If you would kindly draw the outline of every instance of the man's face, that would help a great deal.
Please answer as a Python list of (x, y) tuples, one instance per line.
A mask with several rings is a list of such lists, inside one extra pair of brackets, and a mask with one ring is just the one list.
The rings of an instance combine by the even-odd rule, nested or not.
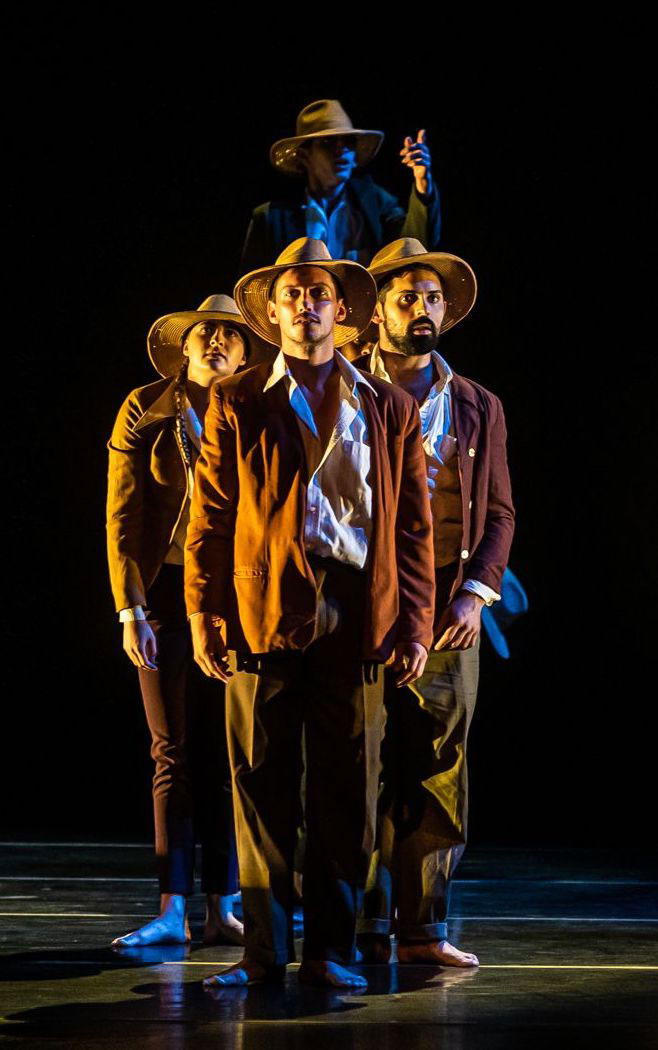
[(188, 376), (192, 381), (206, 382), (211, 375), (220, 378), (232, 375), (240, 365), (246, 362), (246, 343), (238, 328), (227, 321), (207, 320), (195, 324), (186, 337), (183, 347), (183, 354), (189, 359)]
[(282, 346), (285, 350), (287, 344), (312, 351), (314, 347), (324, 343), (333, 332), (335, 322), (344, 320), (346, 309), (342, 299), (337, 298), (337, 291), (332, 276), (319, 266), (305, 265), (284, 271), (277, 279), (273, 299), (268, 302), (268, 316), (271, 323), (280, 325)]
[(440, 329), (446, 310), (446, 303), (439, 278), (432, 269), (418, 269), (394, 277), (383, 303), (378, 302), (375, 318), (383, 329), (393, 350), (407, 356), (424, 355), (437, 348)]
[(310, 182), (329, 188), (348, 181), (356, 165), (356, 140), (354, 136), (328, 136), (324, 138), (311, 139), (300, 153), (302, 162), (306, 168)]

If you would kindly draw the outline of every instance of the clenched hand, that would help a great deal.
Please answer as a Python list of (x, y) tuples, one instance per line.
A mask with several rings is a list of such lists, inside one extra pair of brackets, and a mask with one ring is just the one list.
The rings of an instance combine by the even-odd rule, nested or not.
[(195, 661), (208, 677), (216, 678), (226, 683), (232, 675), (228, 663), (228, 654), (219, 627), (214, 626), (212, 613), (195, 613), (190, 618), (190, 623)]
[(401, 687), (410, 684), (415, 681), (422, 675), (428, 655), (427, 651), (421, 643), (403, 642), (395, 646), (392, 665), (393, 670), (398, 671), (396, 678), (396, 686)]

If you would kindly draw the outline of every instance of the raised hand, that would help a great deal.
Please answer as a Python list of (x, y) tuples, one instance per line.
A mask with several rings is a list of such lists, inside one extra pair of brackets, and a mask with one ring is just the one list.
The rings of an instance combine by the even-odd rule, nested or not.
[(416, 186), (418, 193), (425, 195), (431, 192), (432, 187), (431, 166), (431, 155), (425, 139), (426, 134), (425, 129), (420, 129), (414, 142), (410, 136), (405, 137), (403, 147), (400, 152), (401, 162), (412, 169)]

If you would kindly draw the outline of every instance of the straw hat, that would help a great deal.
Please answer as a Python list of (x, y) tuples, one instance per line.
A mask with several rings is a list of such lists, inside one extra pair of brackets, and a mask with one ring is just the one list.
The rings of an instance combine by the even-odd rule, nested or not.
[(298, 157), (299, 146), (313, 139), (340, 136), (356, 136), (356, 158), (358, 167), (362, 167), (372, 160), (378, 151), (384, 136), (381, 131), (356, 129), (339, 101), (326, 99), (313, 102), (304, 108), (297, 116), (295, 136), (276, 141), (270, 149), (270, 159), (275, 168), (289, 174), (301, 174), (305, 170)]
[(437, 272), (440, 277), (447, 305), (441, 332), (448, 330), (464, 318), (469, 312), (475, 303), (477, 291), (477, 281), (472, 268), (462, 259), (452, 254), (440, 252), (428, 252), (419, 240), (412, 238), (401, 238), (385, 246), (374, 256), (368, 269), (380, 288), (387, 276), (410, 265), (423, 265)]
[(246, 322), (255, 333), (270, 343), (281, 345), (280, 327), (269, 322), (267, 305), (273, 281), (280, 274), (293, 267), (304, 265), (315, 265), (327, 271), (335, 277), (343, 294), (347, 315), (344, 321), (335, 323), (335, 346), (339, 347), (355, 339), (370, 324), (376, 303), (376, 287), (374, 281), (365, 268), (355, 262), (343, 260), (333, 260), (324, 242), (304, 237), (293, 241), (281, 254), (274, 265), (252, 271), (239, 280), (234, 291), (235, 299)]
[(183, 335), (196, 323), (208, 320), (219, 320), (229, 322), (238, 328), (245, 339), (247, 356), (250, 365), (263, 358), (265, 348), (249, 327), (239, 311), (234, 299), (227, 295), (219, 294), (210, 296), (202, 302), (198, 310), (186, 311), (168, 314), (155, 321), (147, 335), (147, 347), (150, 360), (158, 372), (164, 377), (176, 376), (185, 359), (182, 351)]

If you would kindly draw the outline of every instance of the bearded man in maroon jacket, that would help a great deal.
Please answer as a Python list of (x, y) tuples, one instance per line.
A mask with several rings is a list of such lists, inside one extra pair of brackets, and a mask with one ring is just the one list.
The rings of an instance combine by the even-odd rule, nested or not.
[(477, 967), (478, 958), (449, 944), (446, 919), (450, 881), (465, 848), (467, 820), (466, 742), (477, 693), (481, 609), (498, 601), (514, 528), (514, 514), (506, 455), (506, 427), (500, 399), (476, 383), (454, 373), (438, 351), (439, 336), (464, 318), (476, 300), (476, 279), (468, 263), (448, 253), (427, 252), (419, 241), (404, 237), (380, 249), (368, 269), (377, 282), (379, 339), (370, 353), (358, 362), (372, 375), (402, 387), (415, 398), (420, 412), (433, 524), (436, 597), (433, 647), (421, 676), (403, 689), (386, 688), (387, 725), (383, 751), (384, 765), (378, 848), (373, 858), (359, 941), (366, 961), (387, 961), (390, 957), (390, 932), (396, 932), (398, 962)]

